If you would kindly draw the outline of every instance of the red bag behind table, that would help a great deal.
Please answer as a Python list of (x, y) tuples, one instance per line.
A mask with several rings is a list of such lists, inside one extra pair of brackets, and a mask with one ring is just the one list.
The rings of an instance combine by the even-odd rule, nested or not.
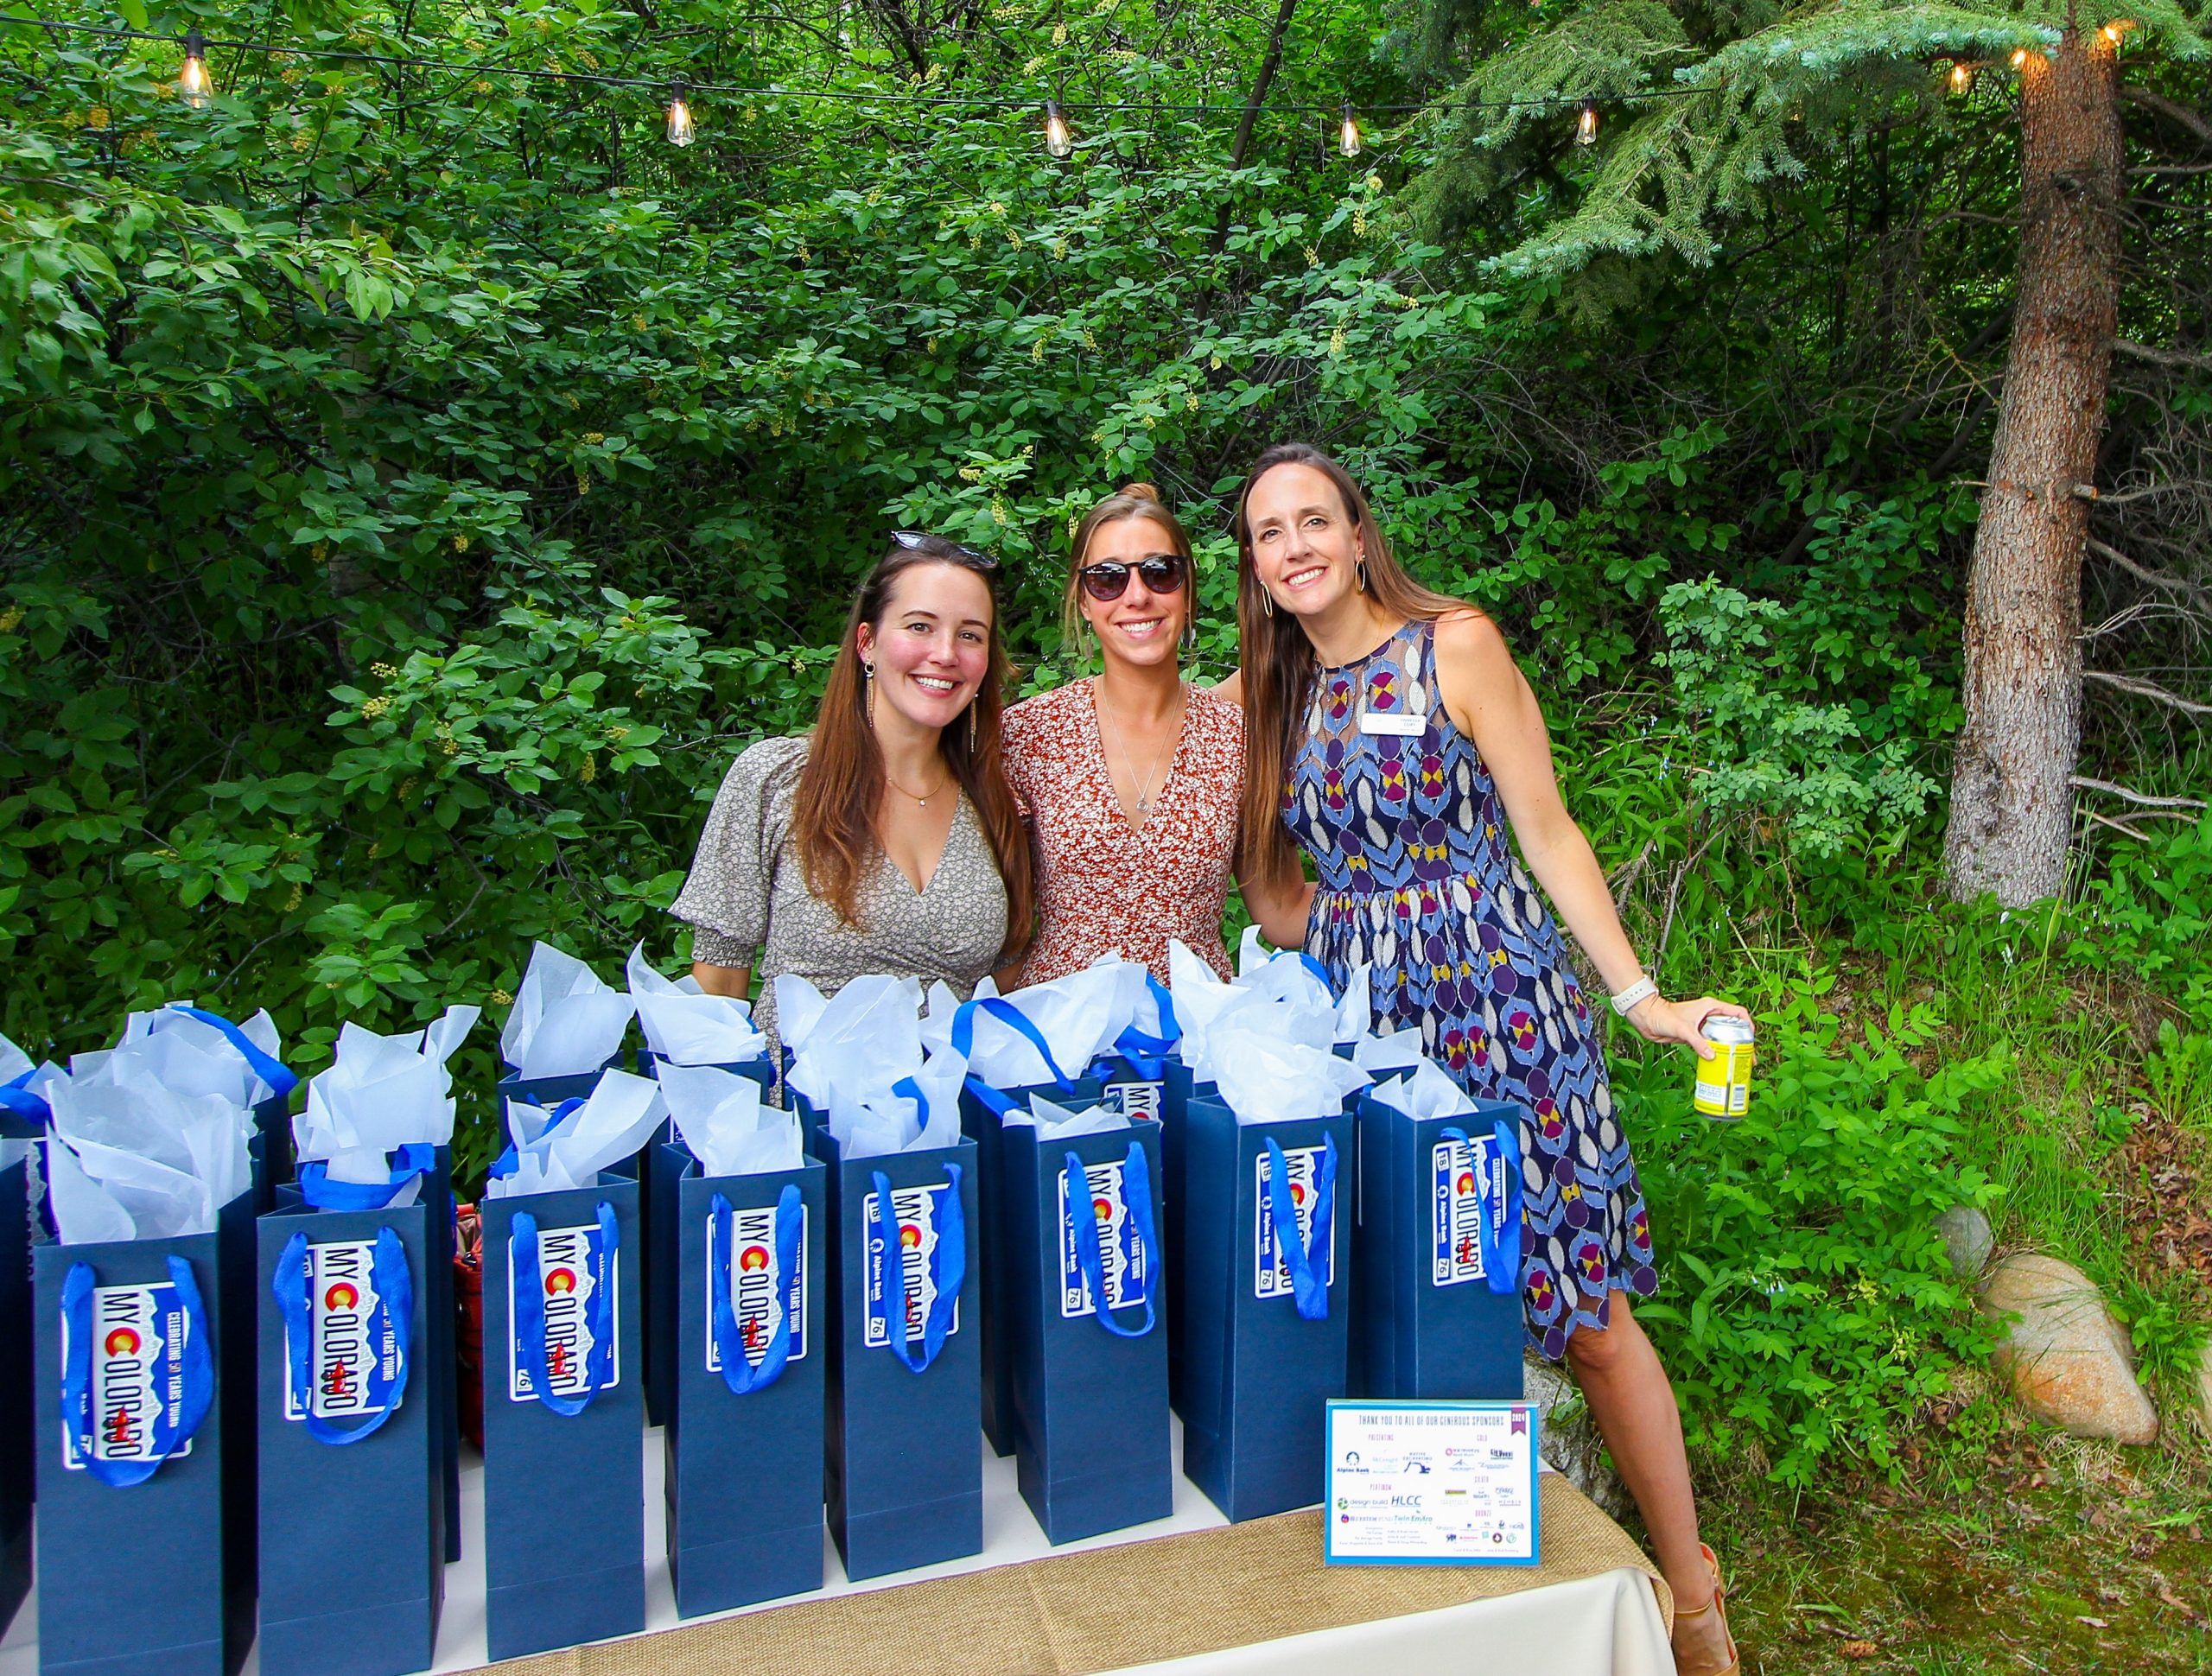
[(483, 1310), (480, 1216), (473, 1203), (456, 1205), (456, 1237), (454, 1260), (454, 1332), (456, 1350), (458, 1424), (461, 1435), (481, 1453), (484, 1443)]

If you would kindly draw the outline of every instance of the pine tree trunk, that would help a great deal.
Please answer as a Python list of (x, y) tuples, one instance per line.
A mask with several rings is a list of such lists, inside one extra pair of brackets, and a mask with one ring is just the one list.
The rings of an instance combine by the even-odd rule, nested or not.
[(2114, 54), (2101, 35), (2069, 32), (2050, 59), (2031, 56), (2022, 67), (2023, 197), (2018, 301), (1999, 417), (1975, 542), (1964, 627), (1963, 727), (1958, 741), (1945, 854), (1948, 889), (1960, 900), (1989, 892), (2012, 907), (2059, 894), (2071, 826), (2081, 717), (2081, 575), (2089, 506), (2075, 488), (2092, 482), (2105, 409), (2119, 295), (2122, 151)]

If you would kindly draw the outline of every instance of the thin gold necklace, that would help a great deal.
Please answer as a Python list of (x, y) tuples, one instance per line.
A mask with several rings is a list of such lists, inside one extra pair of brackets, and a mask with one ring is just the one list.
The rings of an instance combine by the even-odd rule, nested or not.
[(918, 806), (927, 808), (930, 797), (938, 797), (950, 783), (952, 777), (950, 773), (925, 796), (918, 795), (901, 785), (890, 775), (887, 766), (885, 772), (887, 783), (906, 797), (917, 803)]
[[(1150, 797), (1151, 781), (1171, 743), (1179, 741), (1180, 716), (1169, 740), (1163, 742), (1138, 786), (1135, 807), (1138, 825), (1143, 825), (1153, 807)], [(1104, 718), (1117, 746), (1134, 776), (1135, 771), (1133, 755), (1128, 751), (1108, 706), (1103, 701), (1103, 681), (1093, 687), (1094, 712)], [(1184, 700), (1183, 682), (1178, 678), (1178, 707)]]

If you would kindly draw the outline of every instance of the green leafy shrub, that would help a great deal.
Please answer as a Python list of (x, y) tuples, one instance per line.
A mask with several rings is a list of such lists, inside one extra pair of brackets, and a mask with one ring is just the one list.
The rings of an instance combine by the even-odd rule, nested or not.
[(2005, 1082), (2011, 1067), (2002, 1053), (1928, 1063), (1943, 1021), (1930, 1005), (1897, 1010), (1856, 1039), (1823, 1005), (1834, 977), (1801, 977), (1779, 1006), (1759, 1014), (1759, 1070), (1749, 1115), (1737, 1123), (1713, 1123), (1691, 1109), (1688, 1067), (1679, 1050), (1614, 1056), (1615, 1086), (1635, 1140), (1663, 1276), (1659, 1298), (1639, 1308), (1677, 1385), (1692, 1444), (1728, 1457), (1755, 1451), (1775, 1480), (1802, 1487), (1838, 1456), (1883, 1471), (1894, 1469), (1900, 1435), (1913, 1410), (1943, 1390), (1953, 1365), (1986, 1351), (1986, 1335), (1931, 1224), (1948, 1207), (1992, 1203), (1997, 1190), (1961, 1149), (1963, 1108)]

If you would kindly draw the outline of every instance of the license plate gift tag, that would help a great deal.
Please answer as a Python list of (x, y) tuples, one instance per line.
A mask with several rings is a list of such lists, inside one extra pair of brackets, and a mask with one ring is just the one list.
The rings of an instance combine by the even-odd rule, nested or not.
[[(950, 1183), (893, 1190), (891, 1196), (898, 1246), (904, 1272), (906, 1315), (905, 1338), (909, 1342), (923, 1341), (930, 1313), (937, 1298), (938, 1253), (945, 1195), (957, 1190)], [(887, 1301), (886, 1243), (880, 1217), (880, 1196), (871, 1191), (863, 1197), (867, 1259), (865, 1345), (876, 1349), (890, 1344)], [(959, 1331), (959, 1307), (956, 1299), (946, 1336)]]
[[(182, 1298), (174, 1284), (96, 1286), (92, 1291), (90, 1375), (74, 1446), (65, 1427), (64, 1466), (71, 1470), (84, 1470), (87, 1459), (123, 1463), (182, 1457), (191, 1451), (191, 1440), (175, 1444), (183, 1409), (183, 1355), (189, 1325)], [(67, 1366), (69, 1321), (64, 1314), (64, 1367)]]
[[(1263, 1299), (1294, 1297), (1295, 1290), (1289, 1263), (1276, 1238), (1270, 1203), (1271, 1163), (1268, 1154), (1263, 1150), (1255, 1156), (1257, 1189), (1255, 1211), (1255, 1297)], [(1318, 1203), (1316, 1178), (1325, 1148), (1314, 1146), (1283, 1149), (1299, 1240), (1311, 1250)], [(1313, 1252), (1314, 1262), (1325, 1286), (1334, 1285), (1333, 1238), (1325, 1250)]]
[(1065, 1319), (1095, 1315), (1097, 1305), (1082, 1273), (1076, 1240), (1076, 1216), (1090, 1216), (1099, 1228), (1103, 1278), (1109, 1311), (1143, 1304), (1149, 1254), (1140, 1241), (1124, 1196), (1125, 1162), (1117, 1160), (1085, 1165), (1090, 1203), (1070, 1205), (1070, 1173), (1065, 1167), (1058, 1172), (1061, 1294), (1061, 1314)]
[(1432, 1285), (1441, 1287), (1485, 1279), (1483, 1254), (1486, 1216), (1492, 1227), (1503, 1227), (1507, 1190), (1503, 1165), (1494, 1142), (1484, 1136), (1464, 1140), (1440, 1140), (1433, 1147), (1431, 1156), (1432, 1247)]
[[(776, 1330), (779, 1278), (775, 1273), (775, 1204), (732, 1209), (729, 1218), (731, 1244), (730, 1295), (747, 1364), (757, 1370), (766, 1356)], [(804, 1211), (794, 1273), (780, 1278), (785, 1317), (790, 1324), (788, 1360), (801, 1361), (805, 1355), (806, 1291), (810, 1221)], [(714, 1300), (720, 1286), (721, 1257), (716, 1233), (717, 1216), (706, 1221), (705, 1363), (708, 1372), (720, 1374), (723, 1366), (714, 1324)]]
[[(543, 1309), (545, 1356), (542, 1377), (556, 1398), (587, 1398), (594, 1393), (589, 1368), (598, 1344), (591, 1325), (601, 1289), (606, 1287), (609, 1364), (606, 1388), (620, 1384), (620, 1251), (606, 1252), (598, 1223), (539, 1229), (537, 1276)], [(510, 1397), (516, 1401), (537, 1400), (538, 1393), (523, 1372), (529, 1356), (517, 1324), (510, 1331)], [(519, 1312), (514, 1308), (518, 1288), (533, 1282), (518, 1262), (518, 1243), (511, 1235), (509, 1248), (509, 1322), (518, 1323)]]
[[(403, 1375), (405, 1323), (395, 1321), (389, 1305), (374, 1286), (374, 1241), (308, 1243), (304, 1254), (308, 1316), (313, 1414), (322, 1419), (362, 1419), (385, 1413), (393, 1406), (392, 1393)], [(286, 1379), (285, 1418), (302, 1422), (308, 1417), (308, 1398)]]

